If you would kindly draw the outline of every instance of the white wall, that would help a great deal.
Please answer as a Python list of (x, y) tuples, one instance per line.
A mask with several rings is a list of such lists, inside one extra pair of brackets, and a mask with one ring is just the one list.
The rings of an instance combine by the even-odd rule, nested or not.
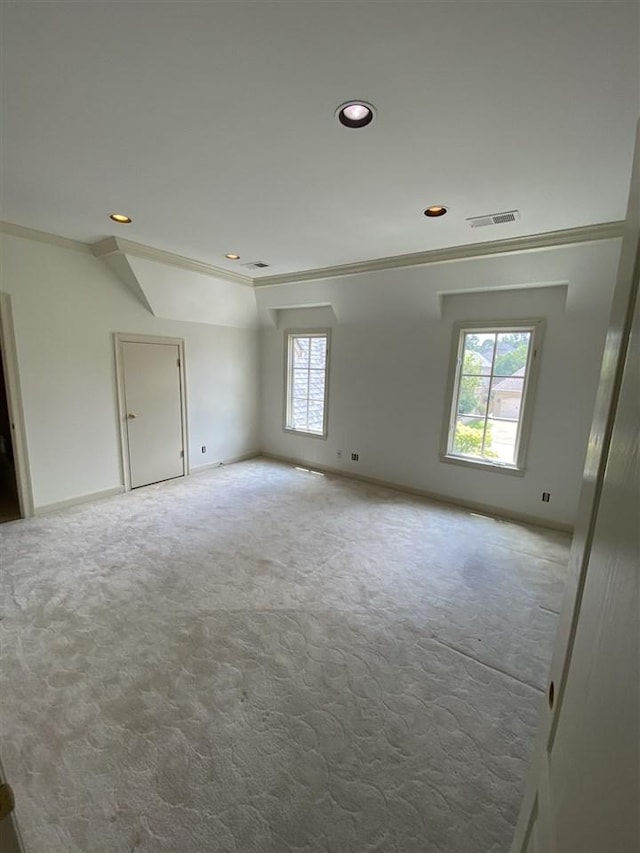
[[(318, 281), (258, 288), (256, 294), (261, 324), (261, 396), (262, 450), (273, 454), (375, 478), (467, 502), (485, 504), (497, 510), (570, 526), (574, 519), (621, 241), (609, 240), (580, 245)], [(439, 461), (453, 323), (457, 320), (525, 319), (545, 317), (546, 326), (525, 476), (465, 468)], [(332, 327), (328, 440), (291, 435), (282, 431), (284, 328), (327, 325)], [(333, 310), (299, 307), (330, 302)], [(541, 491), (551, 492), (551, 503), (541, 503)], [(349, 460), (353, 450), (360, 455), (357, 464)]]
[(257, 321), (255, 296), (251, 287), (159, 262), (128, 255), (128, 262), (156, 317), (237, 327), (255, 327)]
[[(123, 332), (181, 337), (185, 342), (191, 468), (259, 450), (257, 332), (255, 328), (237, 328), (154, 318), (103, 262), (88, 254), (15, 237), (3, 236), (0, 289), (11, 296), (35, 508), (116, 487), (122, 483), (116, 397), (113, 332)], [(207, 445), (207, 454), (201, 454), (200, 445)]]
[[(155, 318), (103, 262), (86, 253), (3, 235), (0, 289), (11, 294), (24, 405), (29, 458), (36, 508), (117, 487), (121, 482), (112, 333), (117, 331), (185, 338), (192, 467), (261, 450), (450, 497), (561, 524), (573, 523), (619, 251), (619, 240), (302, 283), (255, 289), (261, 325), (260, 376), (256, 330)], [(547, 319), (533, 425), (525, 477), (468, 469), (441, 462), (438, 457), (453, 323), (459, 320), (539, 317)], [(328, 440), (288, 435), (282, 431), (284, 327), (330, 325), (332, 330)], [(550, 504), (540, 502), (542, 490), (552, 492)], [(309, 309), (288, 307), (328, 304), (333, 307)], [(360, 454), (359, 463), (349, 461), (352, 450)]]

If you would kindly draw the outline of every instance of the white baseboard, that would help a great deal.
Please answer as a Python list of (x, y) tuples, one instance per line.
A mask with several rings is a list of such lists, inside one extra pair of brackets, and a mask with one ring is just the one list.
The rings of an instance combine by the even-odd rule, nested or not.
[[(307, 468), (391, 489), (400, 492), (459, 507), (494, 517), (571, 533), (574, 529), (572, 525), (522, 513), (507, 510), (487, 504), (456, 499), (445, 495), (359, 474), (349, 472), (326, 465), (319, 466), (306, 460), (274, 454), (269, 452), (254, 451), (216, 462), (190, 468), (190, 474), (194, 475), (227, 465), (260, 457)], [(125, 489), (122, 485), (94, 493), (83, 495), (62, 501), (39, 506), (34, 508), (34, 515), (39, 516), (57, 510), (123, 493)]]
[[(98, 500), (120, 494), (125, 492), (125, 487), (121, 485), (112, 488), (88, 494), (77, 496), (72, 498), (57, 502), (41, 505), (34, 508), (34, 516), (40, 516), (58, 510), (81, 504)], [(195, 474), (223, 466), (250, 459), (255, 458), (261, 455), (258, 451), (254, 451), (234, 457), (227, 458), (221, 461), (200, 466), (193, 466), (190, 470), (190, 474)]]
[(72, 498), (57, 502), (41, 505), (34, 508), (34, 515), (39, 516), (57, 510), (110, 497), (124, 492), (124, 486), (120, 485), (112, 488), (88, 494), (77, 496)]
[(305, 460), (288, 457), (263, 451), (260, 456), (277, 461), (355, 480), (387, 488), (392, 490), (467, 509), (496, 518), (573, 533), (573, 526), (568, 524), (508, 510), (486, 504), (456, 499), (449, 496), (367, 476), (349, 472), (329, 466), (324, 465), (320, 466)]
[(203, 464), (205, 465), (191, 466), (190, 471), (190, 475), (197, 474), (208, 470), (259, 457), (259, 456), (264, 455), (259, 451), (253, 451), (248, 453), (233, 457), (227, 458), (218, 462)]
[(189, 471), (189, 475), (193, 475), (217, 468), (221, 466), (226, 463), (220, 462), (214, 462), (212, 463), (208, 463), (203, 465), (191, 466)]

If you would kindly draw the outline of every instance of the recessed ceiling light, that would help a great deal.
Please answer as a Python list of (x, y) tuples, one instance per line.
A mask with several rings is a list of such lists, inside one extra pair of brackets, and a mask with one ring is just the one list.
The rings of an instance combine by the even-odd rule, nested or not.
[(109, 215), (110, 219), (120, 224), (128, 224), (132, 223), (132, 218), (124, 214), (117, 213), (113, 213)]
[(348, 101), (339, 107), (336, 113), (341, 124), (349, 128), (361, 128), (366, 126), (371, 123), (375, 115), (375, 110), (373, 106), (363, 101)]
[(424, 210), (424, 215), (431, 218), (443, 216), (448, 212), (448, 208), (444, 206), (440, 205), (433, 205)]
[(225, 254), (225, 257), (230, 260), (238, 260), (240, 259), (240, 255), (233, 253), (229, 253)]

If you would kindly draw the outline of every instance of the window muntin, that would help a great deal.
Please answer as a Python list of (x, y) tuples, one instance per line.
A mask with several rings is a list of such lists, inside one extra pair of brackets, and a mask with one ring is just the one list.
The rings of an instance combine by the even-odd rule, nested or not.
[(285, 430), (325, 437), (326, 431), (328, 348), (329, 332), (287, 332), (286, 395)]
[(536, 350), (534, 341), (537, 323), (508, 326), (463, 327), (459, 329), (456, 365), (445, 456), (452, 459), (516, 470), (523, 469), (524, 451), (523, 429), (529, 394), (533, 361)]

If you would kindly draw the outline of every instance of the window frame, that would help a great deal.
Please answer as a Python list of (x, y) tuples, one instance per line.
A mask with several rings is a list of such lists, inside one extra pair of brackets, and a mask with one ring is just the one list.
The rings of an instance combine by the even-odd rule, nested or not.
[[(526, 471), (526, 462), (533, 418), (535, 394), (540, 361), (544, 326), (544, 319), (538, 318), (522, 320), (470, 321), (458, 321), (453, 326), (451, 352), (445, 402), (445, 411), (440, 452), (440, 461), (471, 468), (504, 473), (523, 477)], [(475, 458), (454, 453), (452, 449), (453, 438), (457, 416), (457, 404), (463, 356), (464, 334), (482, 334), (526, 331), (532, 334), (525, 372), (520, 416), (516, 440), (515, 461), (511, 464)]]
[[(283, 410), (283, 431), (288, 434), (326, 440), (328, 433), (328, 411), (330, 359), (331, 337), (331, 328), (313, 328), (307, 329), (293, 328), (284, 330), (284, 380), (283, 385), (284, 389)], [(326, 339), (326, 351), (323, 417), (323, 432), (313, 432), (296, 428), (288, 425), (291, 411), (292, 375), (291, 360), (292, 342), (296, 337), (321, 338)]]

